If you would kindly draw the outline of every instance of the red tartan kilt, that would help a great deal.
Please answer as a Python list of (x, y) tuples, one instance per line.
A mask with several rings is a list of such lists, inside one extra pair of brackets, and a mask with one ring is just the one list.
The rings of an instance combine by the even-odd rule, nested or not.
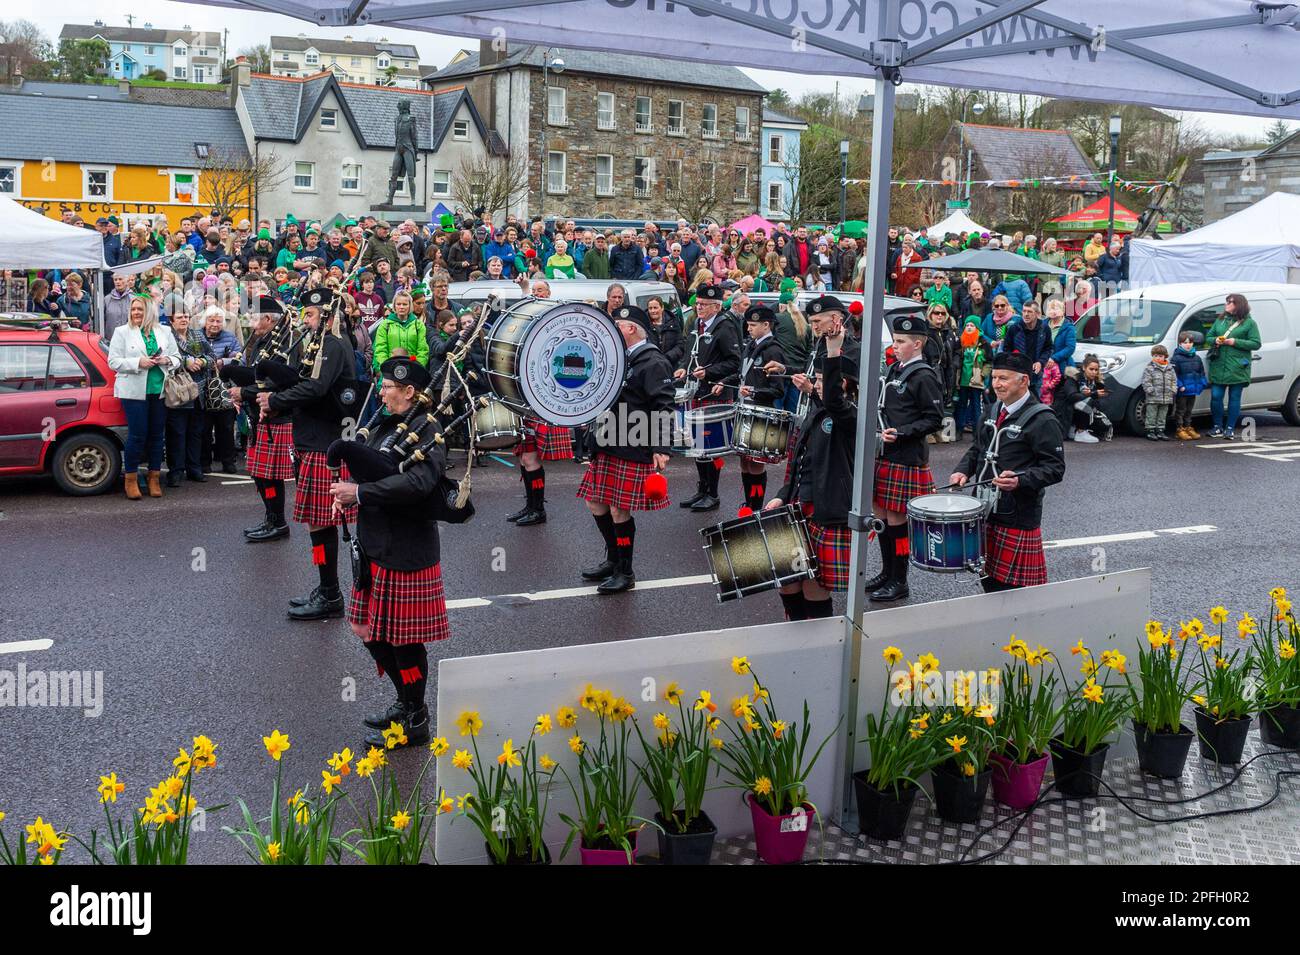
[(887, 511), (906, 513), (907, 502), (916, 497), (933, 492), (935, 487), (933, 475), (929, 466), (917, 467), (901, 465), (878, 459), (875, 466), (875, 478), (873, 490), (873, 502)]
[(525, 453), (538, 453), (543, 461), (569, 460), (574, 457), (571, 428), (551, 425), (536, 419), (529, 418), (524, 421), (525, 431), (522, 441), (514, 447), (514, 455), (519, 456)]
[(268, 423), (264, 421), (259, 423), (256, 440), (249, 448), (246, 457), (246, 466), (250, 476), (261, 479), (286, 481), (295, 478), (292, 456), (292, 425), (288, 423)]
[(345, 519), (351, 523), (355, 523), (357, 511), (356, 504), (345, 508), (341, 516), (333, 511), (333, 499), (329, 492), (330, 485), (336, 480), (350, 483), (351, 477), (346, 464), (342, 465), (337, 479), (326, 465), (326, 458), (323, 452), (307, 451), (302, 453), (299, 459), (293, 517), (295, 522), (317, 527), (337, 526)]
[(347, 617), (351, 623), (368, 627), (370, 632), (365, 642), (382, 641), (394, 645), (419, 644), (446, 639), (451, 635), (440, 568), (440, 564), (413, 571), (392, 570), (371, 562), (371, 586), (366, 592), (353, 588)]
[(583, 477), (577, 493), (578, 497), (593, 503), (601, 503), (625, 510), (658, 510), (669, 506), (668, 497), (652, 501), (646, 496), (644, 488), (646, 477), (653, 472), (653, 464), (630, 461), (602, 452), (598, 452)]
[[(851, 532), (847, 526), (831, 527), (822, 526), (808, 518), (807, 525), (813, 550), (817, 561), (816, 581), (825, 589), (832, 592), (846, 592), (849, 586), (851, 553)], [(806, 517), (813, 507), (806, 504), (802, 507)]]
[(991, 522), (986, 525), (985, 540), (985, 573), (999, 582), (1014, 586), (1035, 586), (1047, 583), (1047, 572), (1040, 528), (1028, 530), (996, 524)]

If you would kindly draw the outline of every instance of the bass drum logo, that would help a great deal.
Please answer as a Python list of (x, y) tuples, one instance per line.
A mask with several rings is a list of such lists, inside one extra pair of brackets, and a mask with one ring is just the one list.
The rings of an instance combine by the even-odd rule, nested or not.
[(621, 390), (626, 370), (626, 348), (617, 327), (604, 313), (583, 303), (563, 303), (536, 318), (531, 324), (521, 345), (522, 395), (527, 406), (542, 420), (552, 425), (572, 427), (589, 423), (613, 406)]

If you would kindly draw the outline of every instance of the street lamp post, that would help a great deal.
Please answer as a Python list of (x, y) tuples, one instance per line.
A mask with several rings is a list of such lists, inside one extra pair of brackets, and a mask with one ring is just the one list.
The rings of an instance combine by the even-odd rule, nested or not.
[(563, 59), (556, 55), (552, 59), (553, 49), (548, 47), (544, 52), (543, 61), (544, 99), (540, 140), (541, 148), (539, 180), (539, 195), (538, 214), (544, 223), (544, 204), (548, 185), (547, 152), (547, 128), (549, 124), (549, 74), (552, 69), (558, 74), (562, 73), (565, 67)]
[(1115, 202), (1119, 142), (1122, 126), (1122, 118), (1120, 114), (1113, 114), (1110, 118), (1109, 126), (1110, 140), (1109, 175), (1109, 220), (1107, 236), (1107, 250), (1114, 236)]
[(840, 141), (841, 173), (840, 216), (841, 228), (847, 217), (847, 184), (850, 143), (847, 138)]
[[(980, 117), (985, 110), (984, 104), (979, 102), (971, 103), (969, 97), (975, 94), (969, 94), (963, 99), (962, 108), (960, 145), (965, 146), (965, 136), (966, 114), (968, 106), (976, 118)], [(966, 147), (966, 170), (964, 194), (965, 202), (970, 203), (970, 181), (972, 170), (972, 150)], [(960, 169), (962, 157), (958, 156), (958, 168)]]

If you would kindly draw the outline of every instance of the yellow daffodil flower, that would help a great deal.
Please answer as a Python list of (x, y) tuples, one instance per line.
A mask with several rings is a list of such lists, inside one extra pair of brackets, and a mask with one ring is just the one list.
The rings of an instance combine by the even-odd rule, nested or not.
[(539, 758), (539, 766), (543, 771), (548, 772), (554, 769), (559, 764), (545, 753)]
[(750, 672), (750, 665), (747, 657), (733, 657), (731, 661), (732, 671), (738, 675), (743, 675)]
[(589, 682), (579, 699), (579, 703), (582, 708), (594, 713), (598, 711), (599, 701), (599, 694)]
[(407, 828), (410, 823), (411, 819), (410, 815), (403, 810), (399, 810), (396, 814), (391, 817), (390, 821), (392, 825), (396, 830), (401, 831)]
[(1108, 659), (1103, 652), (1103, 663), (1111, 669), (1122, 674), (1126, 674), (1126, 668), (1127, 660), (1126, 656), (1118, 651), (1109, 651), (1110, 655)]
[(898, 647), (892, 645), (885, 648), (882, 652), (882, 656), (887, 665), (892, 667), (902, 659), (903, 653)]
[(309, 806), (304, 802), (295, 812), (295, 819), (299, 825), (308, 825), (310, 818)]
[(715, 749), (723, 749), (724, 743), (722, 739), (718, 737), (715, 737), (710, 740), (710, 745)]
[(1210, 616), (1212, 623), (1218, 625), (1222, 625), (1227, 619), (1229, 614), (1226, 608), (1220, 605), (1211, 609)]
[(718, 706), (711, 701), (711, 693), (702, 689), (694, 707), (695, 711), (699, 711), (707, 709), (710, 713), (716, 712)]
[(1279, 648), (1278, 653), (1281, 658), (1285, 660), (1290, 660), (1295, 656), (1296, 652), (1294, 645), (1290, 641), (1282, 640), (1279, 644)]
[(656, 729), (665, 730), (669, 727), (670, 723), (666, 713), (656, 713), (652, 720), (653, 725)]
[(1288, 599), (1284, 597), (1280, 597), (1275, 601), (1276, 611), (1275, 620), (1282, 621), (1290, 617), (1292, 609), (1292, 602)]
[(1096, 683), (1094, 679), (1089, 679), (1081, 692), (1082, 697), (1090, 702), (1097, 703), (1102, 702), (1103, 696), (1103, 688)]
[(917, 662), (920, 664), (923, 673), (933, 672), (939, 668), (939, 660), (931, 653), (926, 653), (918, 658)]
[(112, 772), (107, 776), (100, 776), (100, 784), (97, 790), (101, 797), (101, 803), (111, 802), (116, 803), (118, 795), (124, 791), (125, 786), (118, 781), (116, 773)]
[(272, 734), (263, 738), (264, 745), (269, 756), (278, 762), (281, 758), (282, 754), (290, 748), (290, 742), (288, 737), (283, 734), (278, 730), (273, 730)]
[(521, 760), (519, 752), (513, 748), (513, 740), (508, 738), (503, 744), (502, 751), (497, 758), (498, 765), (513, 766), (517, 766), (521, 765)]
[(351, 771), (349, 764), (353, 758), (352, 750), (346, 747), (341, 751), (336, 753), (326, 762), (330, 767), (336, 770), (339, 775), (344, 776), (348, 775)]
[(541, 713), (535, 722), (533, 730), (536, 735), (542, 736), (547, 734), (552, 730), (553, 726), (552, 718), (549, 713)]
[(755, 703), (760, 700), (769, 700), (769, 695), (768, 690), (757, 683), (755, 683), (752, 693), (753, 698)]
[(583, 740), (576, 734), (568, 740), (569, 747), (574, 754), (581, 755), (585, 745)]
[(184, 782), (179, 776), (173, 776), (165, 780), (160, 784), (160, 788), (164, 791), (167, 799), (173, 800), (179, 797), (184, 789)]
[(1237, 625), (1238, 635), (1243, 640), (1257, 632), (1257, 623), (1248, 612), (1243, 614)]
[(1229, 665), (1229, 661), (1220, 655), (1216, 654), (1215, 665), (1216, 665), (1216, 669), (1223, 670), (1227, 669)]
[(286, 799), (286, 804), (291, 807), (297, 806), (303, 798), (303, 790), (299, 788), (294, 795)]
[(455, 808), (455, 800), (447, 794), (445, 790), (440, 792), (440, 796), (437, 810), (439, 814), (444, 814), (452, 812)]
[(954, 735), (950, 737), (945, 738), (945, 742), (951, 746), (954, 754), (960, 753), (968, 741), (967, 737)]
[(961, 764), (961, 771), (964, 776), (969, 777), (975, 776), (976, 772), (975, 767), (973, 763), (966, 762)]
[(356, 766), (357, 775), (361, 778), (367, 778), (374, 772), (377, 767), (376, 763), (369, 755), (358, 760)]
[(472, 806), (472, 794), (466, 792), (465, 794), (457, 798), (457, 810), (464, 810), (468, 806)]
[(1208, 707), (1208, 701), (1206, 697), (1202, 695), (1193, 695), (1191, 698), (1194, 703), (1203, 708)]
[(784, 733), (787, 727), (786, 722), (778, 720), (771, 723), (771, 729), (775, 739), (782, 739)]
[(975, 714), (977, 718), (984, 719), (988, 726), (994, 725), (996, 712), (995, 707), (990, 703), (987, 702), (982, 704), (976, 709)]
[(1285, 588), (1280, 586), (1272, 589), (1269, 593), (1270, 598), (1275, 602), (1286, 598), (1287, 592)]
[(924, 713), (919, 717), (910, 719), (910, 723), (917, 728), (921, 730), (928, 729), (929, 725), (930, 713)]
[(399, 745), (403, 745), (407, 744), (408, 740), (402, 725), (394, 721), (382, 732), (385, 742), (386, 749), (392, 749)]
[(939, 724), (941, 725), (945, 725), (949, 722), (951, 722), (954, 718), (953, 714), (949, 712), (945, 712), (940, 719)]
[(612, 716), (616, 721), (620, 722), (629, 718), (634, 714), (635, 708), (625, 699), (620, 697), (615, 702), (612, 712)]
[(754, 711), (750, 700), (747, 694), (731, 699), (731, 708), (734, 718), (740, 719), (748, 715), (752, 715)]
[(469, 770), (472, 765), (472, 755), (468, 750), (462, 749), (457, 749), (453, 755), (452, 764), (456, 768), (464, 770)]
[(281, 846), (279, 842), (272, 842), (266, 845), (265, 854), (267, 859), (273, 863), (279, 859), (281, 854)]
[(772, 781), (766, 776), (761, 776), (754, 782), (753, 791), (759, 795), (766, 795), (772, 793)]
[(196, 773), (204, 769), (215, 767), (216, 763), (215, 750), (218, 746), (205, 735), (193, 737), (193, 766)]
[(752, 732), (761, 728), (761, 724), (755, 721), (751, 718), (747, 717), (743, 725), (744, 730), (747, 732)]
[(173, 764), (176, 770), (178, 775), (183, 776), (187, 775), (191, 768), (192, 764), (192, 758), (182, 746), (179, 750), (179, 755), (173, 760)]
[[(327, 795), (331, 794), (333, 787), (341, 784), (342, 780), (341, 775), (336, 774), (332, 774), (327, 770), (322, 770), (322, 788)], [(358, 763), (358, 774), (364, 776), (370, 773), (361, 773), (361, 763)]]
[(571, 728), (576, 725), (577, 716), (576, 711), (569, 707), (560, 707), (557, 713), (557, 721), (560, 727), (565, 728)]
[(665, 690), (664, 695), (665, 700), (669, 703), (675, 705), (681, 701), (683, 694), (680, 688), (676, 682), (671, 682)]
[(477, 711), (466, 711), (461, 713), (457, 720), (457, 725), (461, 736), (475, 736), (483, 729), (483, 722)]

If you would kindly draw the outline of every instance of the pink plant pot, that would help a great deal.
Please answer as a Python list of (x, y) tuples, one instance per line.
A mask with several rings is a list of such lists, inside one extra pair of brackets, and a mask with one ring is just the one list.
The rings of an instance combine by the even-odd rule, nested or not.
[(796, 828), (795, 820), (797, 813), (775, 816), (770, 815), (752, 794), (746, 794), (750, 806), (758, 855), (764, 862), (775, 865), (792, 864), (802, 860), (813, 822), (814, 814), (812, 806), (806, 804), (802, 828)]
[(635, 864), (637, 848), (637, 832), (632, 832), (630, 836), (632, 851), (630, 861), (627, 853), (622, 848), (608, 849), (590, 849), (580, 844), (579, 848), (580, 860), (582, 866), (625, 866)]
[(1039, 797), (1045, 772), (1049, 761), (1049, 756), (1045, 755), (1024, 765), (999, 754), (990, 754), (993, 772), (992, 783), (994, 797), (996, 801), (1016, 810), (1024, 810), (1033, 804)]

